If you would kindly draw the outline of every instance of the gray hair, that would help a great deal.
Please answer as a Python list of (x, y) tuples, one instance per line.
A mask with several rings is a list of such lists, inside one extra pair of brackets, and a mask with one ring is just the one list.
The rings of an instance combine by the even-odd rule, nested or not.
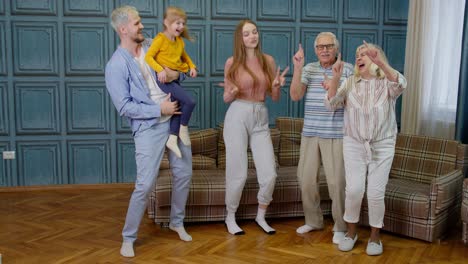
[(135, 7), (126, 5), (127, 6), (122, 6), (113, 10), (111, 16), (111, 24), (115, 31), (118, 32), (118, 28), (123, 25), (127, 24), (129, 20), (129, 15), (132, 14), (136, 16), (140, 15), (138, 11)]
[(334, 44), (338, 51), (340, 50), (340, 46), (339, 42), (336, 37), (334, 33), (330, 32), (320, 32), (316, 37), (314, 43), (314, 47), (317, 46), (317, 42), (319, 38), (327, 36), (332, 38), (334, 42)]

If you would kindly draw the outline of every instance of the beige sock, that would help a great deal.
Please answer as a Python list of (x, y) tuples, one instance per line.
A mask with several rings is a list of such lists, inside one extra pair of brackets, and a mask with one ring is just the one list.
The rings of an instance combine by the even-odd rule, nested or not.
[(174, 152), (177, 157), (181, 158), (182, 156), (179, 148), (177, 143), (178, 139), (176, 135), (172, 135), (172, 133), (169, 137), (168, 142), (167, 140), (166, 147), (167, 147), (172, 151)]
[(188, 146), (191, 145), (190, 137), (189, 135), (188, 126), (180, 125), (179, 137), (184, 145)]

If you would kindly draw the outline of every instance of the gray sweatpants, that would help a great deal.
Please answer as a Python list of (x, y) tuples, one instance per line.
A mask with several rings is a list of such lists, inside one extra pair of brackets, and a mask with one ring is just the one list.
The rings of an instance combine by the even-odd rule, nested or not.
[(260, 187), (257, 197), (259, 204), (268, 205), (272, 200), (272, 194), (274, 190), (275, 182), (277, 176), (275, 162), (275, 157), (268, 124), (268, 111), (264, 103), (258, 102), (252, 102), (241, 100), (236, 100), (230, 105), (225, 117), (224, 128), (224, 140), (226, 148), (226, 196), (225, 201), (228, 212), (235, 213), (237, 210), (245, 183), (247, 178), (248, 162), (247, 149), (249, 144), (252, 151), (254, 161), (256, 169), (258, 182)]

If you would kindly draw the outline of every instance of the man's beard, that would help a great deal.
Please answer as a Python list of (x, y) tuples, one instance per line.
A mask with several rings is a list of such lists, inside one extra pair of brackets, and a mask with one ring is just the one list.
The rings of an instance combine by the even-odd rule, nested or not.
[(137, 37), (136, 37), (132, 40), (139, 44), (143, 42), (145, 39), (145, 38), (142, 34), (138, 34)]

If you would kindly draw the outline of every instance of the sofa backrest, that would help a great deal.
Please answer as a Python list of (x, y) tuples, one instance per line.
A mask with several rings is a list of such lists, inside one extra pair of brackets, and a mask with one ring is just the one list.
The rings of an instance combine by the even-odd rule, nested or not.
[(278, 128), (280, 132), (280, 141), (278, 159), (280, 166), (297, 166), (299, 161), (300, 153), (300, 147), (301, 137), (303, 126), (303, 118), (279, 117), (276, 120), (276, 128)]
[(424, 136), (402, 134), (398, 134), (395, 149), (395, 154), (390, 174), (390, 178), (396, 178), (415, 181), (423, 183), (430, 183), (434, 179), (456, 169), (457, 163), (457, 154), (460, 143), (456, 141)]
[[(219, 133), (218, 138), (218, 168), (221, 169), (225, 169), (226, 165), (226, 152), (224, 140), (223, 135), (223, 131), (224, 127), (221, 123), (218, 128)], [(275, 128), (271, 128), (270, 133), (276, 160), (276, 164), (278, 167), (278, 156), (280, 141), (280, 132), (279, 130)], [(247, 154), (248, 154), (248, 168), (251, 169), (255, 168), (255, 165), (253, 159), (252, 153), (249, 146)]]

